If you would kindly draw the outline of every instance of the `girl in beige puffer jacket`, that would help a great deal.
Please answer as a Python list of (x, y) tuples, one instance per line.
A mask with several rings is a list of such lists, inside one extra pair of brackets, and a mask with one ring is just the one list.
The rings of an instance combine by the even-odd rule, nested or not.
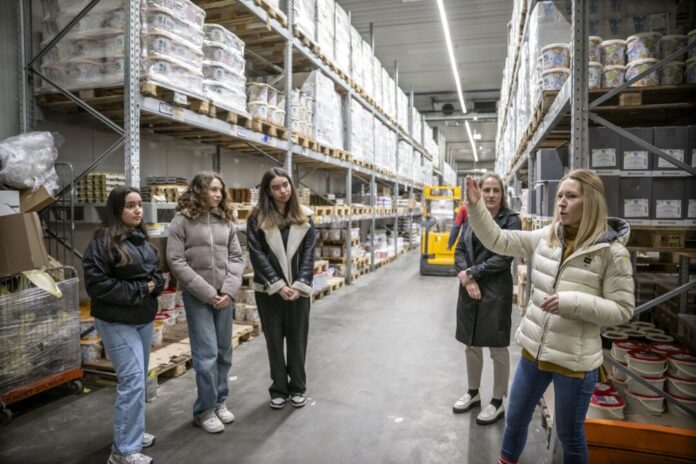
[(472, 178), (467, 178), (467, 194), (470, 225), (485, 247), (501, 255), (526, 257), (532, 264), (531, 282), (532, 292), (527, 310), (514, 337), (523, 349), (523, 356), (517, 369), (510, 394), (500, 461), (505, 464), (516, 463), (524, 447), (528, 427), (535, 405), (550, 383), (554, 383), (557, 430), (564, 449), (564, 463), (587, 462), (587, 448), (583, 425), (602, 358), (600, 331), (601, 326), (622, 324), (632, 317), (635, 306), (632, 267), (626, 245), (629, 235), (629, 227), (624, 221), (613, 218), (608, 220), (602, 181), (593, 171), (575, 170), (563, 178), (558, 187), (554, 217), (551, 225), (536, 231), (511, 231), (499, 229), (480, 200), (480, 190)]

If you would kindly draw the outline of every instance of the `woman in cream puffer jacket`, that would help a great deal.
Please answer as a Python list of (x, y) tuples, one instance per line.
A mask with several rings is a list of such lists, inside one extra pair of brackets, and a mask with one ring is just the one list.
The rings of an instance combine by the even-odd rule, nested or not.
[(532, 291), (527, 310), (515, 335), (515, 340), (524, 348), (511, 390), (500, 462), (505, 464), (516, 463), (524, 447), (528, 425), (535, 406), (550, 382), (554, 383), (558, 432), (564, 448), (564, 462), (587, 462), (587, 450), (583, 424), (602, 358), (600, 327), (624, 323), (632, 317), (635, 306), (632, 267), (626, 245), (629, 235), (629, 226), (621, 219), (607, 219), (602, 181), (596, 174), (587, 170), (574, 170), (559, 183), (552, 225), (536, 231), (519, 231), (501, 230), (491, 218), (480, 198), (480, 191), (472, 179), (467, 179), (469, 207), (469, 224), (485, 247), (501, 255), (526, 257), (532, 264), (531, 283)]

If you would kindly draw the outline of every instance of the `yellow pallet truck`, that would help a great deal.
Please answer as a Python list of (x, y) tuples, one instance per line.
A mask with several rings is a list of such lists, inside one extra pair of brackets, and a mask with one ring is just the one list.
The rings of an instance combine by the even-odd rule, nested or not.
[(423, 229), (421, 239), (421, 252), (420, 271), (421, 275), (448, 276), (455, 276), (454, 255), (456, 244), (448, 251), (447, 246), (450, 232), (454, 224), (457, 210), (461, 203), (461, 188), (453, 186), (427, 186), (424, 190), (423, 198), (424, 202), (423, 209)]

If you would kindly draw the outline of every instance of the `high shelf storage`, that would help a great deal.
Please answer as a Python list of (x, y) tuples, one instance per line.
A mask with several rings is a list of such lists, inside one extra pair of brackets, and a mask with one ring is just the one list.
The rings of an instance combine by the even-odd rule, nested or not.
[[(375, 70), (379, 62), (372, 54), (372, 49), (350, 24), (350, 16), (331, 1), (309, 2), (286, 1), (281, 12), (278, 3), (261, 0), (192, 1), (195, 7), (159, 0), (132, 0), (121, 3), (123, 15), (114, 19), (122, 29), (124, 56), (115, 66), (122, 65), (124, 78), (121, 82), (94, 83), (87, 78), (81, 84), (69, 86), (60, 81), (60, 72), (40, 66), (51, 53), (62, 53), (58, 47), (89, 13), (107, 9), (112, 0), (91, 0), (85, 5), (71, 5), (73, 15), (57, 15), (55, 35), (42, 43), (38, 54), (33, 56), (31, 0), (20, 0), (20, 10), (22, 71), (22, 131), (31, 128), (34, 98), (42, 109), (90, 116), (119, 136), (85, 171), (75, 176), (71, 183), (77, 184), (102, 161), (122, 148), (125, 152), (124, 171), (126, 184), (141, 186), (141, 133), (164, 135), (216, 146), (211, 168), (219, 169), (222, 150), (227, 149), (259, 157), (285, 167), (301, 185), (302, 179), (318, 170), (345, 176), (345, 203), (347, 214), (336, 219), (349, 231), (355, 222), (369, 220), (371, 237), (379, 220), (391, 222), (396, 235), (399, 217), (412, 218), (421, 214), (418, 208), (395, 209), (379, 219), (377, 208), (371, 208), (371, 217), (354, 215), (350, 207), (354, 185), (360, 181), (370, 187), (370, 198), (375, 198), (378, 184), (390, 186), (396, 203), (401, 195), (414, 195), (433, 180), (432, 160), (438, 157), (422, 116), (414, 109), (412, 92), (409, 98), (398, 86), (398, 67), (396, 63), (393, 78), (383, 69), (379, 87), (376, 78), (358, 73), (368, 61)], [(225, 105), (207, 98), (207, 94), (193, 91), (186, 80), (174, 83), (161, 77), (153, 67), (142, 70), (141, 57), (150, 43), (140, 39), (158, 17), (143, 19), (145, 8), (152, 8), (153, 15), (169, 8), (184, 8), (176, 14), (201, 22), (201, 11), (207, 24), (226, 27), (242, 41), (247, 64), (255, 78), (266, 75), (267, 79), (256, 80), (273, 83), (285, 91), (284, 121), (260, 121), (239, 105)], [(293, 78), (297, 72), (319, 73), (340, 97), (343, 145), (323, 143), (297, 129), (290, 89), (296, 88)], [(353, 147), (355, 112), (368, 114), (376, 135), (377, 127), (392, 140), (385, 155), (395, 162), (386, 167), (357, 156), (358, 149)], [(336, 41), (312, 32), (306, 7), (313, 4), (309, 17), (331, 22)], [(385, 142), (373, 134), (369, 150), (363, 145), (362, 151), (377, 152)], [(351, 38), (346, 49), (333, 51), (331, 47), (339, 48), (338, 36)], [(33, 87), (39, 80), (57, 92), (39, 92)], [(74, 245), (61, 236), (59, 243), (70, 248)], [(153, 209), (171, 209), (171, 206), (152, 204)], [(359, 56), (363, 59), (357, 66), (352, 59)], [(351, 258), (347, 257), (349, 281)], [(58, 197), (71, 193), (66, 188)], [(453, 170), (442, 169), (451, 175)]]

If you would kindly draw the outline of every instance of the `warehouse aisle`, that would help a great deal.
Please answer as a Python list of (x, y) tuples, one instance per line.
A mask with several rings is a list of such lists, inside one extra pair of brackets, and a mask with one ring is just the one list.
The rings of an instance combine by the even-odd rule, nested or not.
[[(496, 460), (503, 430), (503, 422), (487, 427), (476, 426), (474, 414), (453, 415), (450, 406), (465, 389), (464, 347), (453, 339), (457, 286), (453, 278), (421, 277), (418, 272), (418, 253), (411, 253), (380, 270), (358, 280), (355, 284), (313, 305), (308, 360), (308, 404), (304, 409), (273, 411), (268, 406), (267, 388), (270, 384), (263, 338), (242, 345), (235, 352), (229, 406), (238, 418), (223, 434), (209, 435), (191, 425), (191, 406), (196, 392), (193, 372), (161, 384), (157, 401), (147, 406), (148, 431), (157, 434), (157, 444), (146, 451), (160, 463), (332, 463), (491, 463)], [(0, 463), (101, 463), (107, 460), (110, 443), (110, 417), (114, 391), (107, 387), (83, 396), (66, 397), (18, 417), (0, 432)], [(538, 414), (530, 429), (530, 436), (523, 462), (540, 462), (545, 432), (539, 429)], [(490, 398), (491, 373), (487, 372), (483, 381), (484, 402)], [(513, 365), (519, 361), (519, 349), (513, 349)]]

